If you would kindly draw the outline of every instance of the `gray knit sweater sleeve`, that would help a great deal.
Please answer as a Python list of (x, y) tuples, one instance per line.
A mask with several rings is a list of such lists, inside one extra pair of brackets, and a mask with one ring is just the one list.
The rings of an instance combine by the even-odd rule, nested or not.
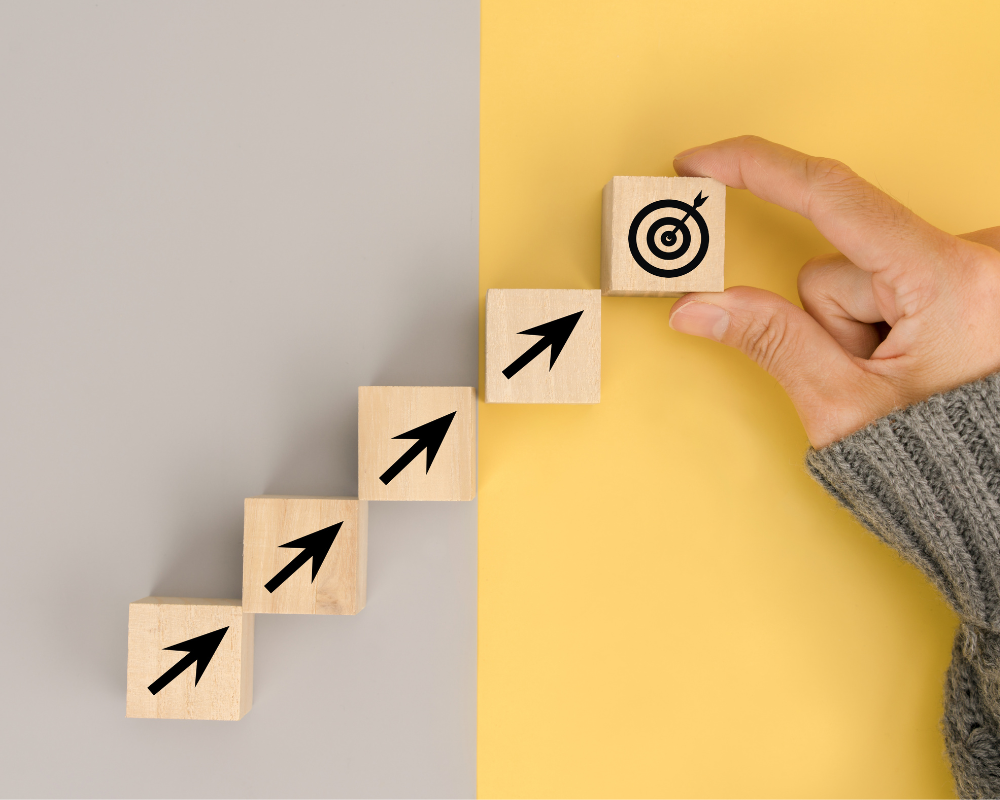
[(935, 584), (961, 619), (945, 684), (944, 736), (959, 794), (964, 797), (1000, 797), (1000, 377), (999, 373), (891, 414), (840, 441), (806, 455), (809, 472), (868, 529), (921, 570)]

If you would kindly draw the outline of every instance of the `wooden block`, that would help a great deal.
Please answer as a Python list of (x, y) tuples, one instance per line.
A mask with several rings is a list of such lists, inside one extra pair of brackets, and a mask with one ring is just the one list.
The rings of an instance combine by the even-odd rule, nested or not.
[(603, 188), (602, 215), (602, 293), (607, 295), (677, 296), (692, 291), (719, 292), (724, 290), (725, 215), (726, 187), (715, 179), (680, 177), (614, 177)]
[(129, 604), (126, 716), (147, 718), (239, 720), (251, 709), (252, 700), (254, 616), (244, 612), (240, 600), (149, 597)]
[(467, 387), (359, 387), (359, 498), (366, 500), (472, 500), (476, 493), (476, 410), (475, 389)]
[(601, 292), (596, 290), (489, 289), (486, 303), (486, 403), (600, 403), (601, 347)]
[(245, 499), (243, 574), (243, 606), (246, 613), (357, 614), (365, 605), (366, 599), (368, 503), (354, 498), (325, 498), (265, 496)]

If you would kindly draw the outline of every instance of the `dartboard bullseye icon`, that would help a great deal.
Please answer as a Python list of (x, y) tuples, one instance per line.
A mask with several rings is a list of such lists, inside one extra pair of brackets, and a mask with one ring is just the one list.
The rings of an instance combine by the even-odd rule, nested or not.
[(645, 271), (653, 275), (665, 278), (675, 278), (690, 273), (702, 263), (708, 250), (709, 242), (709, 227), (698, 209), (709, 199), (700, 192), (691, 204), (672, 199), (656, 201), (642, 208), (636, 215), (631, 224), (628, 238), (630, 251), (637, 264)]

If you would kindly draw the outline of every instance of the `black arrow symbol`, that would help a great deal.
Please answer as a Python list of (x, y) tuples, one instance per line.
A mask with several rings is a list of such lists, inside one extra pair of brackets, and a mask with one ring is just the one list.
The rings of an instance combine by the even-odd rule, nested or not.
[[(700, 190), (692, 205), (692, 209), (694, 210), (698, 208), (707, 201), (708, 197), (704, 197), (702, 192)], [(677, 222), (672, 230), (675, 231), (679, 229), (687, 220), (690, 216), (692, 212), (690, 211), (678, 222)]]
[(149, 691), (155, 695), (193, 664), (197, 662), (195, 677), (195, 685), (197, 685), (228, 629), (228, 626), (211, 632), (162, 649), (166, 650), (187, 651), (186, 655), (156, 680), (148, 686)]
[(312, 581), (314, 581), (343, 523), (339, 523), (278, 546), (282, 548), (303, 548), (301, 552), (295, 557), (269, 581), (264, 586), (271, 594), (308, 561), (312, 558)]
[(533, 335), (542, 337), (523, 354), (501, 372), (510, 379), (546, 349), (551, 346), (549, 370), (551, 370), (584, 311), (580, 311), (526, 330), (520, 331), (518, 335)]
[(382, 483), (387, 485), (426, 448), (427, 454), (425, 472), (428, 472), (440, 447), (453, 419), (458, 411), (446, 415), (394, 437), (394, 439), (417, 439), (416, 443), (410, 448), (379, 477)]

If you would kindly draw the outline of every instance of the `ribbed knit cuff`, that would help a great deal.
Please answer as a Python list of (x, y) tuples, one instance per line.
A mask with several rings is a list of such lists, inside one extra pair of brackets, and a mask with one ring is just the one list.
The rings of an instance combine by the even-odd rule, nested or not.
[(806, 464), (814, 478), (876, 535), (928, 575), (964, 622), (1000, 632), (1000, 372), (891, 414), (840, 441), (806, 455)]
[(960, 797), (1000, 797), (1000, 373), (889, 415), (838, 442), (806, 455), (809, 472), (872, 532), (924, 572), (940, 590), (962, 620), (945, 683), (943, 735)]

